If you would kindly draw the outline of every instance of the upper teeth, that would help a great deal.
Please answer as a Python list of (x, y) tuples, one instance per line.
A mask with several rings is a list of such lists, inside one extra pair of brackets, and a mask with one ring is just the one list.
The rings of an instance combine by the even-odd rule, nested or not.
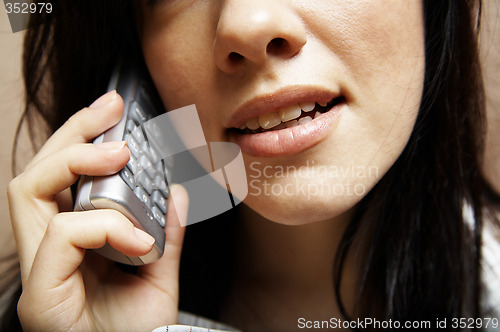
[[(243, 130), (247, 128), (252, 130), (256, 130), (260, 127), (264, 129), (269, 129), (279, 125), (281, 123), (290, 121), (296, 119), (300, 116), (302, 112), (308, 112), (312, 111), (316, 107), (315, 102), (304, 102), (279, 109), (278, 111), (272, 113), (268, 113), (252, 119), (247, 122), (239, 128)], [(326, 106), (326, 103), (320, 102), (319, 105)], [(315, 116), (320, 114), (318, 111)]]

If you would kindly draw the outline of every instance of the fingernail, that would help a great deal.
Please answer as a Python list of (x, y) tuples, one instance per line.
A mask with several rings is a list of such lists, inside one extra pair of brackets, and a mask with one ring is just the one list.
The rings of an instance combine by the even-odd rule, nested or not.
[(110, 141), (112, 142), (108, 142), (97, 144), (95, 144), (95, 147), (106, 150), (115, 150), (117, 151), (123, 149), (127, 144), (127, 142), (125, 141)]
[(116, 90), (112, 90), (103, 95), (93, 102), (89, 107), (93, 109), (101, 107), (109, 103), (115, 99), (116, 97)]
[(138, 239), (142, 242), (146, 244), (151, 246), (154, 244), (155, 240), (152, 236), (141, 230), (137, 228), (134, 228), (135, 234), (137, 238)]

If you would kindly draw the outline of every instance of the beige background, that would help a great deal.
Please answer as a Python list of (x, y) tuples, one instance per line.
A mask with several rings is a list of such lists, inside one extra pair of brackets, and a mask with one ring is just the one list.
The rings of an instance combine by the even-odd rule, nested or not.
[(494, 185), (498, 192), (500, 192), (500, 0), (489, 0), (485, 1), (485, 6), (482, 34), (482, 58), (484, 65), (484, 77), (487, 90), (488, 126), (489, 127), (487, 140), (485, 162), (484, 172), (486, 176)]
[(12, 237), (10, 230), (10, 226), (7, 201), (6, 196), (6, 187), (11, 177), (10, 163), (13, 139), (18, 120), (22, 112), (23, 88), (21, 79), (20, 56), (20, 51), (22, 43), (22, 33), (13, 34), (9, 24), (7, 15), (2, 5), (0, 9), (0, 120), (0, 186), (2, 189), (0, 192), (0, 242), (3, 246), (0, 257), (9, 250), (5, 250), (5, 246), (11, 249)]
[(22, 43), (22, 33), (13, 34), (10, 27), (6, 13), (2, 4), (0, 7), (0, 120), (0, 205), (0, 243), (1, 247), (0, 256), (0, 296), (0, 315), (6, 298), (9, 293), (2, 294), (5, 284), (11, 282), (10, 276), (15, 276), (17, 270), (12, 268), (12, 259), (5, 259), (15, 252), (15, 246), (12, 238), (6, 193), (6, 188), (11, 176), (10, 166), (13, 138), (18, 120), (22, 111), (23, 90), (21, 78), (20, 59), (20, 51)]
[[(0, 244), (2, 245), (1, 258), (13, 252), (14, 248), (10, 226), (6, 196), (6, 187), (11, 177), (10, 162), (14, 132), (22, 110), (23, 95), (21, 78), (20, 59), (20, 52), (23, 33), (12, 34), (5, 11), (1, 7), (0, 12), (0, 112), (1, 116), (0, 127), (0, 188)], [(483, 58), (486, 65), (485, 76), (488, 88), (489, 126), (490, 126), (487, 149), (487, 161), (485, 168), (486, 175), (495, 185), (500, 193), (500, 143), (500, 104), (500, 1), (496, 0), (485, 1), (485, 11), (487, 19), (483, 21)], [(0, 259), (0, 274), (8, 266)], [(28, 151), (25, 143), (22, 151)], [(0, 279), (0, 291), (2, 287), (2, 280), (8, 279)]]

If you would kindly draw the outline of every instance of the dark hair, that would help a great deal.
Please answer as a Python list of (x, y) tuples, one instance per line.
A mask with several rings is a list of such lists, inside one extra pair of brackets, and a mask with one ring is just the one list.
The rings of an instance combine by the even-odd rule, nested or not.
[[(361, 278), (357, 314), (401, 321), (412, 321), (467, 317), (480, 317), (480, 265), (481, 235), (485, 212), (493, 220), (494, 194), (480, 172), (482, 162), (485, 130), (485, 98), (478, 53), (477, 37), (481, 2), (467, 1), (431, 1), (424, 1), (426, 62), (423, 95), (416, 124), (405, 150), (384, 177), (358, 206), (358, 213), (347, 229), (337, 256), (336, 273), (337, 300), (342, 303), (339, 297), (342, 266), (351, 245), (359, 233), (368, 234), (364, 239), (369, 241)], [(469, 207), (473, 218), (465, 218)]]
[[(493, 211), (493, 199), (498, 199), (480, 173), (484, 142), (485, 124), (484, 92), (478, 55), (477, 35), (481, 1), (457, 0), (440, 1), (424, 0), (426, 65), (423, 96), (417, 121), (407, 146), (394, 165), (357, 207), (355, 216), (345, 232), (334, 265), (336, 294), (339, 305), (343, 308), (340, 292), (343, 267), (347, 255), (357, 248), (357, 242), (365, 242), (357, 305), (353, 312), (342, 311), (346, 318), (373, 317), (403, 321), (459, 317), (480, 317), (480, 283), (479, 268), (483, 214)], [(43, 120), (48, 135), (58, 128), (75, 112), (102, 94), (114, 62), (120, 53), (140, 57), (140, 45), (137, 36), (133, 5), (130, 1), (109, 0), (53, 1), (56, 14), (35, 16), (39, 27), (28, 31), (25, 41), (24, 74), (26, 89), (26, 106), (24, 117), (28, 122), (32, 140), (40, 142), (38, 123)], [(195, 242), (199, 243), (209, 237), (206, 232), (227, 240), (227, 227), (218, 227), (212, 223), (191, 226), (186, 235), (196, 237), (197, 232), (204, 234)], [(200, 262), (218, 262), (212, 273), (225, 266), (224, 259), (231, 259), (187, 247), (184, 255), (194, 250)], [(189, 307), (191, 301), (181, 300), (181, 306), (217, 319), (217, 305), (206, 308)], [(198, 299), (202, 293), (212, 300), (217, 297), (219, 286), (211, 297), (205, 283), (193, 279)], [(181, 296), (196, 298), (184, 286), (181, 272)], [(463, 211), (467, 207), (473, 211), (473, 220), (466, 222)], [(190, 265), (182, 259), (184, 272)], [(186, 239), (186, 247), (192, 242)]]

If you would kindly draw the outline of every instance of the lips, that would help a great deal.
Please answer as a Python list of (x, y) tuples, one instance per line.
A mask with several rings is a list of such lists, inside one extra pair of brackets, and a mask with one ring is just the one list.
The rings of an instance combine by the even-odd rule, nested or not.
[(229, 140), (240, 146), (243, 153), (258, 157), (270, 157), (281, 156), (299, 153), (317, 144), (326, 138), (342, 109), (346, 107), (345, 97), (337, 93), (312, 88), (308, 89), (298, 88), (292, 88), (273, 94), (254, 99), (245, 104), (235, 113), (230, 122), (232, 128), (228, 129)]
[(282, 108), (277, 111), (271, 113), (267, 113), (258, 117), (251, 119), (241, 126), (240, 129), (244, 134), (253, 134), (267, 131), (276, 130), (293, 127), (304, 124), (318, 117), (322, 114), (328, 111), (337, 104), (343, 102), (343, 97), (338, 97), (329, 102), (311, 102), (301, 103)]

